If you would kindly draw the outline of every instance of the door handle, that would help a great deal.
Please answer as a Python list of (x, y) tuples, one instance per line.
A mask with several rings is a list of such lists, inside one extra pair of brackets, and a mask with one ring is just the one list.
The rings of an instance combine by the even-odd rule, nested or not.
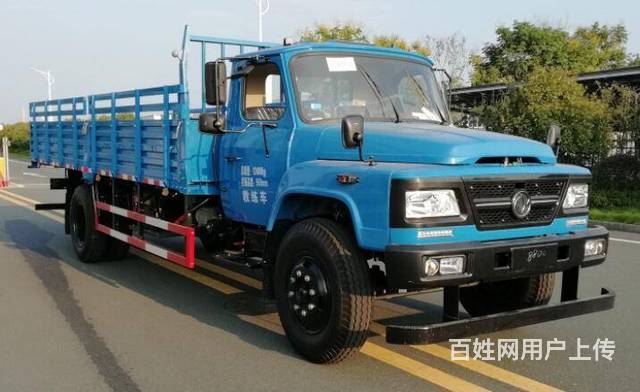
[(237, 156), (225, 156), (225, 160), (230, 163), (242, 160), (242, 158)]

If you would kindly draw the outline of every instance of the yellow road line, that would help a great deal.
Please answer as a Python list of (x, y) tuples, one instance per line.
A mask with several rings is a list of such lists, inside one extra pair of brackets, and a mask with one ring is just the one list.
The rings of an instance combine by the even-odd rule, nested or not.
[[(484, 388), (400, 354), (367, 341), (362, 348), (361, 353), (431, 383), (452, 391), (489, 391)], [(135, 249), (131, 252), (141, 258), (225, 294), (236, 294), (244, 291), (219, 281), (210, 277), (182, 267), (146, 252)], [(242, 274), (199, 260), (199, 266), (212, 272), (222, 275), (251, 287), (259, 289), (262, 287), (262, 282)], [(259, 316), (239, 315), (241, 319), (257, 326), (281, 335), (284, 333), (280, 324), (268, 319), (268, 315)], [(5, 191), (1, 191), (0, 198), (29, 209), (39, 202)], [(45, 211), (36, 211), (37, 213), (64, 224), (64, 219)]]
[(390, 350), (366, 341), (360, 352), (404, 371), (431, 383), (452, 391), (462, 391), (466, 392), (475, 391), (489, 391), (477, 385), (466, 381), (413, 359), (407, 357)]
[(262, 283), (260, 280), (252, 278), (243, 274), (218, 266), (206, 261), (200, 259), (196, 259), (196, 265), (199, 267), (207, 270), (224, 276), (253, 288), (260, 290), (262, 290)]
[(508, 371), (504, 369), (479, 360), (471, 359), (468, 361), (451, 361), (451, 349), (434, 344), (432, 345), (411, 346), (416, 349), (456, 364), (457, 365), (494, 379), (521, 389), (529, 391), (562, 391), (559, 389), (548, 385), (518, 374)]
[(225, 294), (236, 294), (244, 292), (240, 289), (210, 277), (206, 275), (200, 274), (190, 269), (185, 268), (159, 257), (137, 249), (131, 249), (131, 253), (143, 259), (151, 262), (157, 265), (195, 281)]
[[(411, 347), (449, 362), (488, 377), (523, 390), (530, 391), (561, 391), (561, 390), (529, 378), (479, 360), (471, 359), (467, 361), (458, 360), (454, 361), (451, 358), (451, 353), (450, 349), (436, 344), (428, 345), (412, 345)], [(370, 324), (370, 330), (375, 333), (382, 336), (386, 336), (386, 327), (374, 321)]]
[(279, 322), (275, 323), (273, 321), (264, 318), (260, 316), (244, 315), (238, 315), (239, 318), (254, 325), (270, 331), (281, 336), (285, 336), (285, 333), (280, 323)]
[(26, 208), (35, 212), (50, 219), (54, 220), (60, 223), (64, 224), (64, 218), (58, 215), (45, 210), (46, 211), (37, 211), (33, 210), (33, 204), (35, 203), (27, 202), (23, 201), (17, 198), (14, 198), (15, 194), (13, 193), (2, 190), (0, 193), (0, 198), (4, 200), (20, 206)]
[(11, 197), (18, 199), (22, 201), (30, 204), (33, 205), (40, 203), (40, 202), (37, 201), (14, 193), (9, 191), (4, 190), (0, 190), (0, 193), (4, 193)]

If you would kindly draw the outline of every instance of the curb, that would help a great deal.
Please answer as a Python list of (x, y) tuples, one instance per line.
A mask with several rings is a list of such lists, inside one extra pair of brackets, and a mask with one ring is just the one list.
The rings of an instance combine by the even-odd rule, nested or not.
[(594, 224), (603, 226), (610, 230), (628, 232), (636, 233), (640, 233), (640, 225), (636, 224), (630, 224), (615, 222), (610, 222), (594, 220), (589, 219), (589, 222)]

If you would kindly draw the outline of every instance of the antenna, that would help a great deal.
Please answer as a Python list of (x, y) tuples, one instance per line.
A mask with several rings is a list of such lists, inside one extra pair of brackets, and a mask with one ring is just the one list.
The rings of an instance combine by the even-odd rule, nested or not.
[(39, 74), (44, 78), (46, 79), (47, 83), (48, 90), (47, 91), (47, 97), (49, 101), (52, 99), (52, 87), (55, 82), (55, 79), (49, 70), (46, 71), (38, 69), (34, 67), (30, 67), (30, 69)]
[(270, 8), (270, 4), (269, 0), (256, 0), (256, 3), (258, 7), (258, 23), (259, 37), (259, 41), (262, 42), (263, 40), (263, 30), (262, 25), (263, 27), (262, 19), (264, 15), (266, 15)]

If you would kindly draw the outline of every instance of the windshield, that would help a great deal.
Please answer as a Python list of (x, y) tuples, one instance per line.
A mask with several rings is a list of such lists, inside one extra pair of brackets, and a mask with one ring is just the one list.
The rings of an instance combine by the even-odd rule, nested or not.
[(341, 119), (347, 115), (360, 114), (368, 120), (379, 121), (424, 121), (442, 123), (448, 122), (447, 110), (432, 68), (424, 64), (407, 60), (347, 54), (324, 54), (322, 55), (305, 55), (295, 58), (292, 62), (292, 72), (294, 77), (299, 106), (300, 115), (305, 122), (315, 122)]

